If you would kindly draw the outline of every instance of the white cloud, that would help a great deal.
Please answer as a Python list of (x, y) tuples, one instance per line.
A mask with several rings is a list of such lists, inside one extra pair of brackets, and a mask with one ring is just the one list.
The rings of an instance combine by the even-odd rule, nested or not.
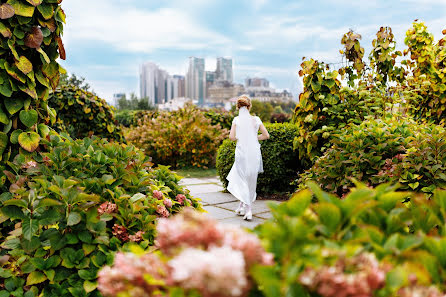
[(151, 11), (134, 9), (133, 6), (117, 5), (114, 1), (100, 0), (89, 1), (85, 0), (65, 1), (64, 6), (68, 16), (65, 38), (68, 44), (72, 42), (101, 41), (121, 50), (131, 52), (150, 53), (157, 49), (200, 49), (204, 47), (223, 45), (231, 41), (227, 37), (212, 31), (201, 25), (194, 19), (180, 10), (173, 8), (163, 8)]

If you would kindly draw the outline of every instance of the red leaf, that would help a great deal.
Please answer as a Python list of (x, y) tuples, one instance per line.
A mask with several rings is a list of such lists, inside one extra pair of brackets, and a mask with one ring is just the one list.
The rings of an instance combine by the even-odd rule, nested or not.
[(1, 5), (0, 6), (0, 18), (2, 19), (6, 19), (10, 18), (15, 15), (15, 11), (14, 8), (9, 4), (5, 3)]
[(41, 29), (38, 27), (33, 27), (30, 33), (29, 32), (25, 39), (25, 45), (31, 48), (35, 48), (35, 49), (39, 48), (43, 41), (43, 35)]
[(61, 38), (59, 36), (57, 37), (56, 38), (58, 44), (60, 57), (62, 60), (66, 60), (66, 52), (64, 46), (64, 45)]

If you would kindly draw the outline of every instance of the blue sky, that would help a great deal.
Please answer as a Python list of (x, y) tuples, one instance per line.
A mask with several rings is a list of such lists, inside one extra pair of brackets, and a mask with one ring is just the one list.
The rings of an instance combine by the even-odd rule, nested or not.
[(64, 38), (68, 60), (61, 62), (69, 72), (85, 77), (98, 95), (110, 101), (114, 93), (125, 92), (138, 92), (139, 65), (146, 61), (153, 61), (171, 74), (186, 74), (188, 56), (206, 57), (206, 70), (214, 70), (217, 56), (233, 56), (235, 81), (242, 83), (247, 76), (258, 76), (267, 78), (276, 89), (290, 89), (295, 96), (302, 88), (298, 73), (302, 57), (311, 57), (331, 63), (342, 61), (339, 53), (341, 36), (351, 28), (363, 36), (362, 42), (368, 56), (371, 42), (380, 26), (391, 26), (400, 48), (404, 48), (404, 36), (414, 19), (423, 20), (438, 41), (441, 35), (441, 30), (446, 28), (446, 0), (362, 0), (350, 1), (346, 0), (320, 1), (252, 0), (70, 0), (65, 0), (62, 4), (67, 16)]

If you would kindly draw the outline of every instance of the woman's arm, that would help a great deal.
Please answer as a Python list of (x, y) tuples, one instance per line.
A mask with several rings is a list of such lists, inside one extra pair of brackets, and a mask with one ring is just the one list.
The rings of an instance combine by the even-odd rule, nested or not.
[(229, 139), (233, 141), (236, 141), (236, 125), (233, 121), (231, 128), (229, 136)]
[(258, 135), (258, 140), (266, 140), (270, 138), (270, 136), (268, 132), (263, 124), (264, 123), (261, 123), (259, 129), (261, 133), (262, 134)]

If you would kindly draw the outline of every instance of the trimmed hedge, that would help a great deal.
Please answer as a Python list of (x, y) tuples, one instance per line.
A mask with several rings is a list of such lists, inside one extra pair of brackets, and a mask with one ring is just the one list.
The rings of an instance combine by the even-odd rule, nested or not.
[[(292, 189), (290, 183), (296, 176), (301, 167), (298, 156), (298, 152), (293, 150), (293, 139), (299, 134), (298, 129), (295, 125), (287, 123), (265, 124), (270, 136), (270, 140), (261, 141), (261, 148), (263, 161), (264, 173), (259, 174), (257, 188), (257, 193), (269, 193), (286, 192)], [(228, 182), (226, 178), (234, 162), (234, 158), (236, 143), (226, 139), (220, 147), (217, 154), (217, 163), (216, 161), (217, 172), (225, 188), (227, 187)]]

